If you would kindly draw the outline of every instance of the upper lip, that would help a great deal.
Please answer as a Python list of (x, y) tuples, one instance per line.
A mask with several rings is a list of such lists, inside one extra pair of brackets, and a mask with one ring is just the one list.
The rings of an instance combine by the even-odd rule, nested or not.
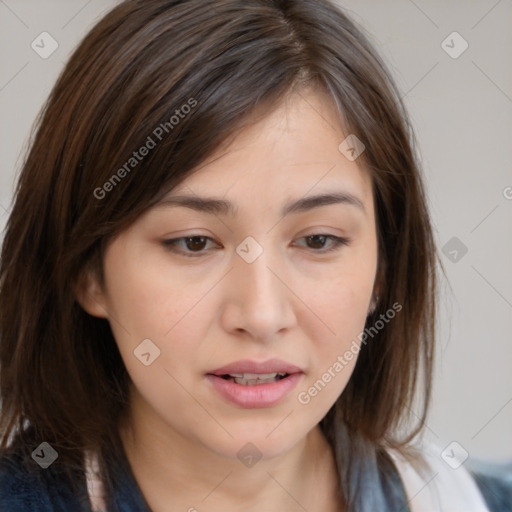
[(271, 359), (261, 362), (250, 360), (242, 360), (234, 362), (209, 372), (207, 373), (220, 376), (236, 373), (267, 374), (272, 373), (285, 373), (289, 374), (298, 373), (302, 373), (302, 369), (297, 366), (278, 359)]

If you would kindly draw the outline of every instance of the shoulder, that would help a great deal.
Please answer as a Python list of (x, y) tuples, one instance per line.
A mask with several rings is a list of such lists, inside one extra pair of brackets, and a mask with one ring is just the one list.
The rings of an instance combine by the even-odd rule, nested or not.
[(4, 451), (0, 451), (0, 510), (23, 512), (61, 512), (89, 510), (85, 505), (84, 496), (76, 496), (69, 481), (64, 475), (56, 462), (45, 468), (41, 467), (31, 456), (33, 449), (28, 451), (18, 446)]
[(458, 458), (457, 450), (447, 450), (431, 443), (425, 443), (415, 448), (415, 455), (405, 455), (395, 450), (388, 450), (401, 478), (410, 506), (411, 512), (432, 512), (438, 510), (464, 510), (468, 512), (512, 512), (512, 481), (511, 466), (499, 468), (492, 465), (483, 466), (463, 457)]
[(492, 464), (475, 461), (471, 463), (468, 469), (485, 500), (491, 512), (512, 512), (512, 460), (504, 464)]
[(47, 512), (54, 511), (51, 502), (46, 480), (41, 478), (37, 470), (32, 471), (27, 466), (22, 454), (13, 452), (7, 453), (0, 453), (0, 510), (6, 510)]

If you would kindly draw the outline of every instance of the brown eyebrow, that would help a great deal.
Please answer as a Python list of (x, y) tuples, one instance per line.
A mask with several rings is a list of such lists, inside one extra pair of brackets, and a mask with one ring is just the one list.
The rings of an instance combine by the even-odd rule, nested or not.
[[(335, 192), (305, 197), (285, 204), (281, 212), (283, 217), (293, 213), (297, 213), (306, 211), (323, 206), (334, 204), (347, 204), (355, 207), (366, 213), (363, 202), (356, 196), (347, 192)], [(235, 216), (239, 209), (232, 202), (222, 199), (210, 198), (206, 198), (195, 196), (180, 196), (171, 196), (158, 203), (155, 207), (166, 206), (179, 206), (186, 207), (201, 212), (217, 215), (224, 215)]]

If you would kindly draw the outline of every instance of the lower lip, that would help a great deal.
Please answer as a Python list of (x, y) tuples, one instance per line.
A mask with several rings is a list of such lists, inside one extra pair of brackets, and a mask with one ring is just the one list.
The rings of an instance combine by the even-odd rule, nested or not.
[(268, 407), (276, 404), (289, 394), (303, 375), (302, 373), (294, 373), (283, 379), (271, 383), (248, 386), (242, 385), (215, 375), (211, 374), (206, 375), (207, 379), (211, 382), (214, 388), (219, 394), (230, 402), (238, 406), (246, 408), (257, 408)]

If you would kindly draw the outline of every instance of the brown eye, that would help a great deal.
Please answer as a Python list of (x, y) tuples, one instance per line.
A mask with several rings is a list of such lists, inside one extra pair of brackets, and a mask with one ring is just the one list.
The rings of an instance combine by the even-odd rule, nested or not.
[(185, 238), (185, 243), (188, 249), (192, 250), (190, 251), (195, 251), (199, 250), (204, 249), (206, 237), (189, 237)]
[(305, 238), (310, 242), (312, 242), (312, 245), (308, 245), (312, 248), (315, 249), (323, 249), (325, 245), (325, 243), (328, 239), (328, 237), (324, 235), (312, 235)]
[(163, 241), (163, 245), (171, 250), (171, 251), (183, 254), (185, 256), (195, 257), (207, 252), (204, 250), (208, 241), (212, 241), (211, 237), (199, 236), (187, 236), (189, 237), (184, 237), (173, 239)]
[[(343, 238), (332, 235), (320, 234), (314, 234), (301, 238), (307, 241), (307, 248), (313, 249), (314, 252), (322, 253), (326, 253), (338, 249), (341, 245), (350, 245), (350, 240), (346, 238)], [(325, 245), (327, 241), (333, 242), (325, 249)]]
[[(209, 241), (214, 242), (210, 237), (202, 236), (188, 236), (162, 241), (164, 246), (173, 252), (181, 254), (187, 257), (198, 257), (209, 252), (206, 248)], [(322, 254), (334, 251), (344, 245), (349, 245), (351, 240), (332, 235), (320, 234), (314, 234), (306, 237), (302, 237), (301, 240), (306, 240), (307, 248), (317, 253)], [(327, 241), (331, 241), (330, 245), (326, 246)]]

